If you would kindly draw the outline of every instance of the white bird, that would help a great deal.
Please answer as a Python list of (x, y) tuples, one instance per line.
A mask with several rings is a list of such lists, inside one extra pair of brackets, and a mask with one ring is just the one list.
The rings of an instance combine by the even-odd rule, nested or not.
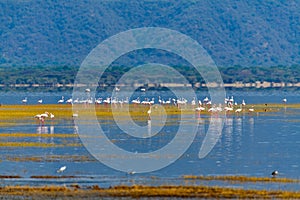
[(203, 105), (202, 104), (201, 100), (199, 100), (198, 103), (199, 106)]
[(111, 102), (111, 98), (107, 97), (104, 101), (103, 99), (103, 103), (108, 104), (112, 103)]
[(245, 106), (246, 104), (244, 100), (242, 100), (242, 106)]
[(99, 98), (95, 100), (95, 104), (101, 104), (102, 102), (102, 98)]
[(151, 105), (150, 108), (147, 112), (148, 116), (148, 120), (151, 120)]
[(240, 113), (242, 110), (242, 108), (239, 108), (235, 110), (236, 113)]
[(42, 115), (38, 114), (33, 117), (39, 119), (42, 117), (40, 116)]
[(43, 100), (41, 99), (39, 99), (38, 102), (40, 104), (42, 104)]
[(54, 117), (55, 117), (53, 113), (50, 113), (50, 119), (54, 119)]
[(62, 166), (61, 168), (57, 170), (57, 173), (60, 173), (66, 170), (67, 167), (66, 166)]
[(254, 110), (253, 106), (247, 110), (250, 112), (254, 112)]
[(205, 109), (206, 108), (200, 106), (195, 109), (197, 111), (204, 111)]
[(139, 89), (143, 92), (145, 92), (147, 90), (144, 88)]
[(41, 124), (44, 124), (45, 118), (48, 117), (48, 113), (46, 112), (42, 114), (38, 114), (33, 117), (37, 119), (38, 119)]
[(115, 87), (115, 91), (118, 92), (120, 91), (120, 88), (119, 87)]
[(285, 98), (281, 101), (283, 101), (283, 103), (287, 103), (287, 99)]
[(276, 177), (277, 176), (279, 172), (276, 170), (274, 171), (270, 174), (274, 177)]
[(231, 107), (226, 107), (228, 106), (224, 107), (224, 109), (226, 112), (229, 111), (233, 111), (233, 108)]
[(126, 174), (133, 175), (137, 173), (134, 171), (130, 171)]
[(203, 103), (204, 101), (205, 103), (209, 101), (208, 97), (206, 97), (203, 99)]
[(45, 118), (49, 117), (49, 113), (47, 111), (44, 113), (39, 115), (42, 117)]
[(58, 99), (58, 103), (64, 103), (64, 97), (63, 95), (59, 101)]
[(25, 97), (22, 101), (22, 103), (26, 104), (27, 102), (27, 97)]
[(77, 103), (75, 104), (79, 103), (79, 98), (78, 98), (74, 100), (74, 104)]
[(196, 101), (195, 96), (191, 102), (191, 105), (194, 106), (196, 105)]
[(86, 90), (85, 88), (85, 92), (89, 93), (91, 91), (88, 87)]
[(154, 99), (153, 97), (149, 103), (152, 105), (155, 103)]
[(73, 112), (72, 117), (78, 117), (78, 113), (74, 113)]
[(135, 99), (131, 101), (133, 104), (140, 104), (140, 102), (139, 98)]
[(208, 112), (217, 112), (218, 111), (216, 107), (210, 107), (212, 108), (208, 109)]
[(67, 100), (66, 103), (71, 104), (72, 104), (73, 101), (71, 97), (70, 99)]

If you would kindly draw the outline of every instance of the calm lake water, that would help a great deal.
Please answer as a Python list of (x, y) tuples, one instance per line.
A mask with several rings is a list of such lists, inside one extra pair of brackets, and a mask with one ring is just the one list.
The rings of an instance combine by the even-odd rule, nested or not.
[[(28, 133), (49, 134), (49, 137), (17, 137), (0, 138), (1, 142), (15, 142), (19, 141), (36, 142), (41, 142), (49, 144), (80, 144), (61, 147), (0, 147), (0, 158), (1, 162), (0, 175), (18, 175), (23, 178), (9, 179), (1, 179), (0, 185), (13, 184), (39, 185), (48, 184), (67, 184), (78, 183), (84, 185), (98, 184), (103, 187), (120, 184), (145, 184), (149, 185), (172, 184), (196, 184), (230, 186), (247, 188), (300, 190), (299, 184), (274, 183), (233, 183), (218, 181), (187, 181), (182, 179), (182, 175), (239, 175), (265, 177), (270, 177), (273, 170), (279, 170), (279, 177), (300, 179), (300, 109), (284, 108), (279, 112), (254, 114), (245, 113), (228, 115), (225, 120), (222, 134), (212, 151), (204, 159), (199, 159), (198, 153), (209, 125), (210, 117), (205, 115), (201, 116), (196, 115), (186, 116), (196, 119), (199, 126), (196, 137), (190, 147), (178, 160), (167, 167), (154, 172), (131, 175), (111, 169), (92, 157), (82, 144), (73, 121), (58, 119), (54, 124), (46, 123), (43, 127), (31, 121), (25, 121), (12, 126), (0, 126), (0, 133)], [(175, 120), (170, 118), (170, 122), (161, 131), (166, 134), (143, 140), (137, 140), (120, 133), (118, 128), (111, 119), (101, 121), (105, 134), (119, 146), (130, 151), (152, 151), (160, 148), (167, 144), (173, 137), (178, 125)], [(241, 91), (227, 91), (228, 96), (233, 95), (239, 103), (245, 98), (246, 103), (281, 103), (283, 98), (287, 98), (289, 103), (300, 103), (300, 91), (258, 90), (245, 92)], [(63, 96), (67, 99), (71, 96), (71, 92), (39, 93), (17, 92), (0, 93), (2, 104), (21, 104), (22, 98), (27, 97), (29, 104), (35, 104), (39, 98), (43, 98), (44, 103), (50, 104), (55, 103)], [(59, 175), (76, 176), (76, 178), (62, 179), (40, 179), (30, 178), (34, 175), (58, 175), (56, 170), (65, 164), (68, 169)], [(135, 94), (142, 97), (157, 97), (153, 92)], [(68, 134), (72, 137), (55, 137), (55, 134)], [(98, 97), (105, 98), (110, 94), (102, 92)], [(208, 94), (199, 92), (199, 97), (203, 98)], [(120, 158), (121, 162), (126, 162), (126, 158)], [(189, 101), (194, 97), (186, 97)], [(152, 124), (152, 128), (160, 124)], [(146, 121), (144, 125), (149, 126)]]

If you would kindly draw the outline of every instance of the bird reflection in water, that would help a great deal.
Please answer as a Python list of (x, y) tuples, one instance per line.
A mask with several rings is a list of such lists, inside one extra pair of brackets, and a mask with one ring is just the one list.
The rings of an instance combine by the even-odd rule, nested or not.
[(38, 135), (39, 134), (45, 134), (49, 133), (48, 126), (38, 126), (36, 131)]

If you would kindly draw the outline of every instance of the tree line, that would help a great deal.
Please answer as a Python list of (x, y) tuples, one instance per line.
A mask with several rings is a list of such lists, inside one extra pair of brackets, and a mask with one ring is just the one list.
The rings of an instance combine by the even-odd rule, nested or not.
[[(29, 66), (23, 67), (0, 67), (0, 84), (4, 87), (10, 87), (17, 84), (20, 85), (39, 85), (53, 87), (58, 84), (60, 85), (73, 84), (76, 78), (76, 75), (79, 69), (79, 66)], [(222, 67), (218, 67), (224, 83), (233, 83), (238, 82), (249, 83), (253, 83), (257, 81), (263, 81), (281, 83), (279, 82), (292, 83), (296, 83), (300, 82), (300, 65), (283, 66), (279, 65), (280, 66), (265, 67), (261, 66), (257, 67), (244, 67), (240, 66)], [(99, 80), (99, 84), (111, 85), (111, 86), (115, 85), (122, 76), (124, 74), (132, 68), (127, 66), (115, 66), (107, 68), (107, 69)], [(192, 66), (174, 66), (173, 68), (179, 72), (193, 85), (200, 83), (205, 83), (204, 79), (201, 76)], [(91, 69), (89, 73), (97, 73), (97, 69)]]

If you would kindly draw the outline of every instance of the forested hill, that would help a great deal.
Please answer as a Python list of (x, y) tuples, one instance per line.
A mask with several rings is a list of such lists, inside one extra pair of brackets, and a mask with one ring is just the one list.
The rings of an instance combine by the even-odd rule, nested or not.
[(198, 0), (178, 1), (154, 1), (150, 0), (144, 1), (108, 1), (88, 0), (72, 1), (50, 0), (7, 0), (0, 2), (0, 66), (36, 66), (41, 65), (54, 66), (79, 66), (89, 52), (103, 40), (120, 32), (139, 27), (163, 27), (179, 31), (198, 41), (209, 53), (218, 66), (225, 67), (239, 65), (247, 67), (256, 66), (271, 66), (300, 64), (300, 1), (295, 0), (283, 1), (270, 0), (262, 1), (258, 0), (244, 1), (225, 0), (221, 1)]

